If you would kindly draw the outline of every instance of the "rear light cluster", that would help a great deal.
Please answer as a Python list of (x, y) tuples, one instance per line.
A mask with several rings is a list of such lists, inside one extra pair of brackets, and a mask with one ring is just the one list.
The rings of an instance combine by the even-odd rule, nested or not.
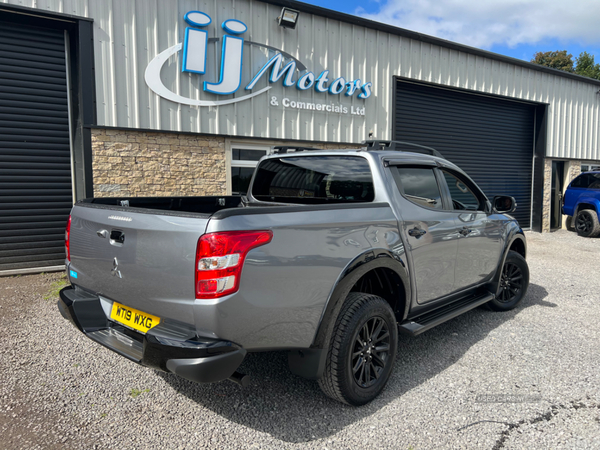
[(262, 231), (238, 231), (211, 233), (201, 236), (197, 243), (195, 276), (196, 294), (196, 299), (212, 299), (222, 297), (236, 292), (239, 288), (241, 274), (245, 258), (248, 252), (253, 249), (271, 242), (273, 235), (272, 231), (264, 230)]
[(70, 215), (66, 226), (65, 235), (65, 251), (67, 260), (70, 262), (70, 235), (71, 221), (71, 217)]

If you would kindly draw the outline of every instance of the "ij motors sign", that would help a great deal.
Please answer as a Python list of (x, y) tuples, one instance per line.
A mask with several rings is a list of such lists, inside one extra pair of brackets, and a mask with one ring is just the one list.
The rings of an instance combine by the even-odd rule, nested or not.
[[(224, 21), (221, 25), (223, 31), (220, 62), (217, 79), (212, 80), (206, 75), (208, 62), (208, 44), (217, 44), (220, 38), (210, 38), (207, 30), (213, 20), (205, 12), (191, 11), (183, 16), (189, 26), (185, 30), (184, 41), (164, 50), (149, 63), (145, 72), (145, 80), (150, 89), (163, 98), (182, 104), (194, 106), (218, 106), (241, 102), (266, 93), (278, 82), (285, 88), (307, 91), (313, 90), (318, 96), (310, 102), (295, 101), (285, 97), (280, 100), (274, 96), (269, 98), (271, 106), (279, 106), (339, 113), (364, 115), (364, 107), (345, 106), (339, 102), (344, 98), (368, 99), (371, 95), (372, 83), (358, 79), (350, 80), (323, 69), (318, 75), (307, 69), (305, 65), (287, 53), (266, 45), (246, 40), (241, 36), (247, 31), (247, 27), (243, 22), (233, 19)], [(170, 58), (180, 52), (181, 70), (199, 77), (200, 89), (203, 93), (200, 99), (189, 98), (172, 91), (165, 85), (161, 77), (161, 69)], [(247, 80), (243, 80), (244, 51), (257, 49), (262, 50), (261, 54), (275, 53), (270, 58), (264, 56), (264, 65)], [(260, 88), (256, 87), (262, 79), (267, 79), (267, 86)]]

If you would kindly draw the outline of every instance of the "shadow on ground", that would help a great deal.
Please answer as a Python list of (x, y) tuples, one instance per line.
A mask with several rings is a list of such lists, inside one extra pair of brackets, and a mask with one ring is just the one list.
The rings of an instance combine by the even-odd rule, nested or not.
[(400, 336), (398, 360), (388, 386), (378, 398), (366, 406), (357, 408), (344, 405), (325, 397), (321, 392), (316, 382), (303, 379), (290, 373), (287, 367), (287, 354), (283, 352), (270, 352), (249, 354), (239, 370), (251, 376), (252, 380), (248, 388), (243, 389), (228, 381), (210, 385), (196, 384), (170, 374), (160, 373), (161, 377), (178, 391), (198, 404), (232, 421), (270, 435), (285, 442), (298, 443), (325, 438), (334, 434), (349, 425), (371, 415), (395, 399), (438, 374), (454, 364), (474, 345), (483, 339), (493, 330), (513, 318), (523, 310), (532, 306), (553, 307), (558, 305), (543, 300), (549, 295), (543, 287), (532, 284), (525, 299), (517, 309), (504, 313), (493, 312), (480, 308), (471, 311), (416, 337)]

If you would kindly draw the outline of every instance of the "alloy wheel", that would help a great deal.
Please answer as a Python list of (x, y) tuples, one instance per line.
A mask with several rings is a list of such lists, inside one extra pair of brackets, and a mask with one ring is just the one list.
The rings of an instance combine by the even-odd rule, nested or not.
[(586, 214), (579, 214), (576, 219), (576, 229), (581, 232), (588, 233), (591, 229), (593, 226), (592, 219)]
[(358, 333), (354, 342), (351, 361), (352, 365), (352, 371), (355, 382), (362, 388), (367, 388), (375, 384), (383, 372), (388, 361), (388, 357), (390, 349), (390, 333), (386, 321), (380, 317), (372, 317), (366, 322)]
[(511, 302), (519, 293), (522, 288), (523, 278), (523, 274), (519, 266), (511, 262), (507, 262), (504, 266), (500, 282), (500, 290), (498, 296), (498, 301), (505, 303)]

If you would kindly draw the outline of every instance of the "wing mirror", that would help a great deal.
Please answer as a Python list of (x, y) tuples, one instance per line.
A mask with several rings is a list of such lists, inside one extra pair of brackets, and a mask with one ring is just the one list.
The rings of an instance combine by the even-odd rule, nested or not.
[(494, 212), (503, 214), (507, 213), (511, 213), (516, 210), (517, 204), (514, 198), (509, 196), (495, 196), (492, 203)]

